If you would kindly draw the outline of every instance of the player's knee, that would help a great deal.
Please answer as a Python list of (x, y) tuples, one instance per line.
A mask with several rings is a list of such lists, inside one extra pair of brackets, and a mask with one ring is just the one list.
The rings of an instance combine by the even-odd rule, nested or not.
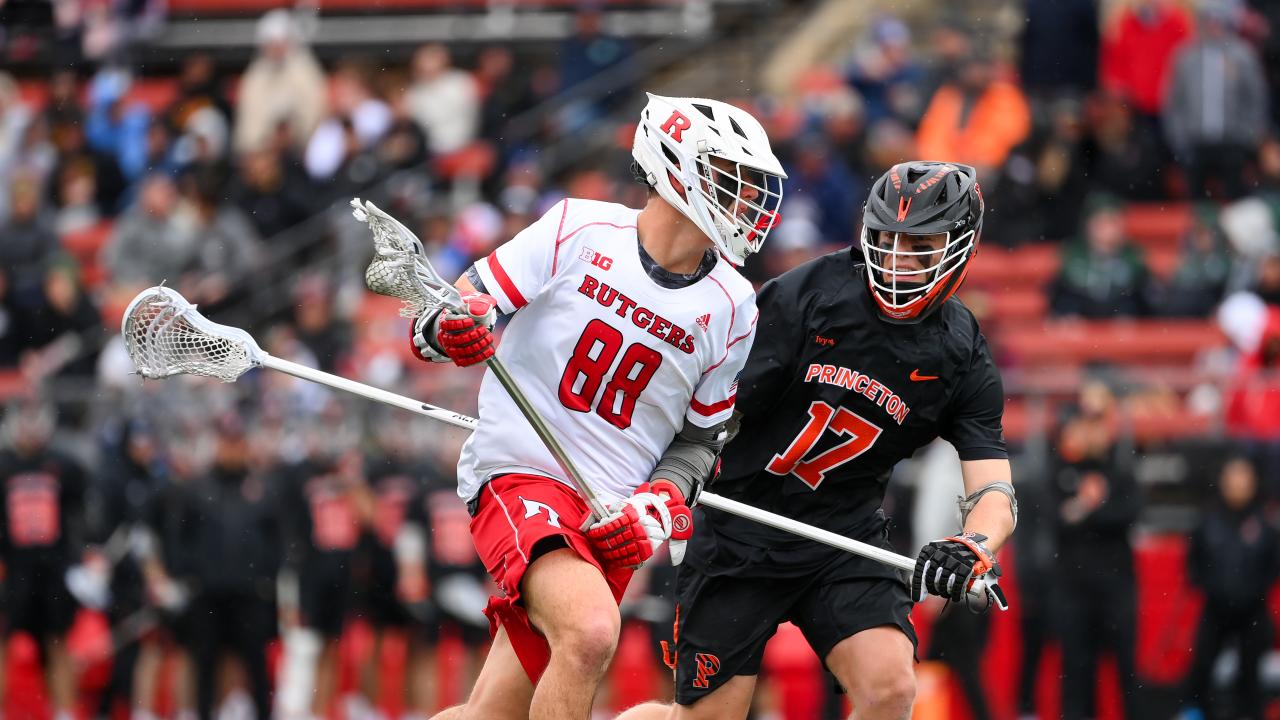
[(913, 704), (916, 693), (916, 681), (913, 673), (886, 673), (872, 679), (863, 686), (860, 698), (855, 698), (855, 703), (862, 707), (875, 710), (878, 717), (905, 717)]
[(597, 612), (575, 618), (563, 628), (553, 637), (549, 638), (553, 657), (559, 656), (572, 663), (583, 671), (592, 672), (603, 670), (611, 659), (618, 642), (620, 631), (620, 616), (615, 612)]

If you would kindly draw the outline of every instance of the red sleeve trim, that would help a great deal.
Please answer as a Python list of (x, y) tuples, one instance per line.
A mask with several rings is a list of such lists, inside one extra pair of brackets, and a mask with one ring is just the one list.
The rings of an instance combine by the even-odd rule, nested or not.
[(701, 403), (695, 398), (691, 398), (690, 403), (690, 408), (701, 415), (709, 417), (713, 416), (725, 410), (733, 407), (736, 399), (736, 393), (724, 400), (708, 405)]
[(517, 310), (526, 305), (527, 301), (520, 292), (498, 260), (496, 251), (487, 256), (487, 261), (490, 270), (497, 281), (502, 291), (513, 306)]
[(725, 362), (729, 355), (729, 349), (738, 342), (752, 335), (756, 327), (759, 316), (758, 311), (747, 332), (740, 336), (730, 341), (727, 346), (724, 356), (716, 363), (703, 372), (704, 376), (717, 368)]

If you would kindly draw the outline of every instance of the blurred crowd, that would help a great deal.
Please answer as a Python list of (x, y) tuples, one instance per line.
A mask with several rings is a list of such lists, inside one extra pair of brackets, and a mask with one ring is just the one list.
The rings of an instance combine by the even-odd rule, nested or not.
[[(6, 57), (27, 58), (51, 25), (57, 66), (37, 83), (0, 72), (0, 388), (19, 399), (5, 418), (0, 467), (7, 628), (31, 632), (41, 646), (50, 702), (64, 712), (83, 699), (67, 640), (79, 605), (101, 610), (111, 623), (108, 646), (94, 651), (118, 657), (90, 712), (120, 705), (151, 714), (163, 658), (181, 658), (172, 709), (208, 716), (220, 691), (218, 652), (239, 655), (246, 703), (303, 718), (332, 706), (338, 684), (335, 639), (351, 619), (407, 633), (410, 672), (432, 677), (435, 645), (447, 635), (467, 647), (469, 673), (488, 633), (480, 609), (488, 584), (471, 548), (452, 480), (459, 433), (385, 413), (297, 380), (256, 370), (230, 386), (200, 381), (140, 382), (114, 330), (131, 296), (163, 280), (217, 321), (248, 329), (271, 354), (474, 413), (478, 373), (415, 366), (407, 350), (405, 321), (361, 291), (369, 242), (345, 203), (369, 197), (417, 232), (442, 275), (454, 277), (567, 195), (641, 205), (646, 194), (629, 175), (630, 114), (641, 104), (636, 41), (609, 35), (595, 6), (578, 12), (571, 37), (544, 48), (423, 46), (395, 65), (366, 53), (320, 62), (297, 15), (277, 9), (256, 21), (254, 59), (234, 69), (210, 53), (186, 55), (162, 104), (141, 102), (137, 90), (149, 81), (129, 57), (162, 27), (162, 3), (98, 4), (75, 16), (53, 12), (74, 4), (0, 3)], [(1269, 505), (1280, 488), (1280, 146), (1280, 9), (1262, 1), (1026, 0), (1018, 10), (1025, 23), (1011, 38), (955, 8), (926, 23), (879, 13), (842, 54), (800, 74), (786, 94), (734, 97), (761, 117), (790, 176), (780, 226), (745, 271), (757, 283), (857, 238), (862, 201), (872, 179), (896, 162), (917, 157), (976, 165), (988, 207), (983, 243), (1002, 253), (1052, 245), (1061, 258), (1046, 292), (1049, 316), (1081, 319), (1218, 317), (1233, 343), (1221, 413), (1233, 449), (1195, 481), (1199, 508), (1186, 574), (1207, 596), (1195, 661), (1180, 700), (1191, 711), (1257, 717), (1263, 694), (1254, 669), (1270, 643), (1265, 596), (1280, 563)], [(1090, 717), (1097, 657), (1115, 655), (1130, 717), (1139, 717), (1133, 531), (1142, 506), (1114, 382), (1091, 380), (1055, 423), (1042, 465), (1029, 474), (1016, 548), (1025, 659), (1020, 709), (1032, 715), (1038, 651), (1051, 639), (1063, 643), (1063, 717)], [(1173, 271), (1158, 274), (1126, 231), (1123, 211), (1133, 202), (1193, 205)], [(393, 705), (424, 715), (438, 702), (433, 681), (384, 688), (375, 664), (363, 665), (350, 718), (404, 690)], [(1236, 702), (1211, 701), (1215, 657), (1226, 641), (1239, 643)], [(961, 617), (939, 658), (962, 673), (983, 643)], [(630, 606), (656, 628), (666, 621), (660, 576)], [(587, 137), (610, 137), (588, 161), (560, 163), (554, 149)], [(279, 674), (269, 681), (265, 650), (280, 636)], [(976, 715), (983, 716), (982, 688), (967, 682)], [(598, 77), (618, 78), (601, 94), (587, 88)]]

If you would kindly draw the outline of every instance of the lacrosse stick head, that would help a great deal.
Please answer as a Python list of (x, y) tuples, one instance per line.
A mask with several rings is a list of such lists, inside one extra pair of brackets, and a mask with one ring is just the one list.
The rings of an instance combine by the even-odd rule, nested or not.
[(127, 307), (122, 323), (122, 333), (128, 354), (142, 376), (148, 378), (162, 378), (178, 374), (189, 374), (217, 378), (225, 382), (232, 382), (249, 369), (259, 366), (265, 354), (250, 335), (242, 330), (212, 322), (200, 314), (196, 307), (171, 288), (156, 286), (139, 293)]
[(462, 307), (461, 296), (452, 284), (439, 275), (429, 261), (420, 240), (401, 223), (369, 202), (356, 198), (351, 201), (355, 218), (368, 224), (373, 235), (375, 254), (365, 273), (366, 286), (377, 294), (399, 298), (403, 301), (401, 316), (415, 318), (425, 310), (443, 307), (457, 309)]

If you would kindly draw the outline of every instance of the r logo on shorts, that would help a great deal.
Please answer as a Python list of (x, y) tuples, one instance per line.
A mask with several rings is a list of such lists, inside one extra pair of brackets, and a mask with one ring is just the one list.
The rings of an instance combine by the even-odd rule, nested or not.
[(529, 519), (534, 517), (544, 510), (548, 517), (548, 524), (557, 528), (561, 527), (559, 520), (559, 513), (550, 506), (544, 503), (533, 501), (519, 497), (525, 508), (525, 519)]
[(709, 686), (709, 677), (718, 674), (720, 667), (720, 661), (716, 655), (708, 653), (695, 653), (696, 676), (692, 682), (693, 686), (700, 689), (707, 689)]

